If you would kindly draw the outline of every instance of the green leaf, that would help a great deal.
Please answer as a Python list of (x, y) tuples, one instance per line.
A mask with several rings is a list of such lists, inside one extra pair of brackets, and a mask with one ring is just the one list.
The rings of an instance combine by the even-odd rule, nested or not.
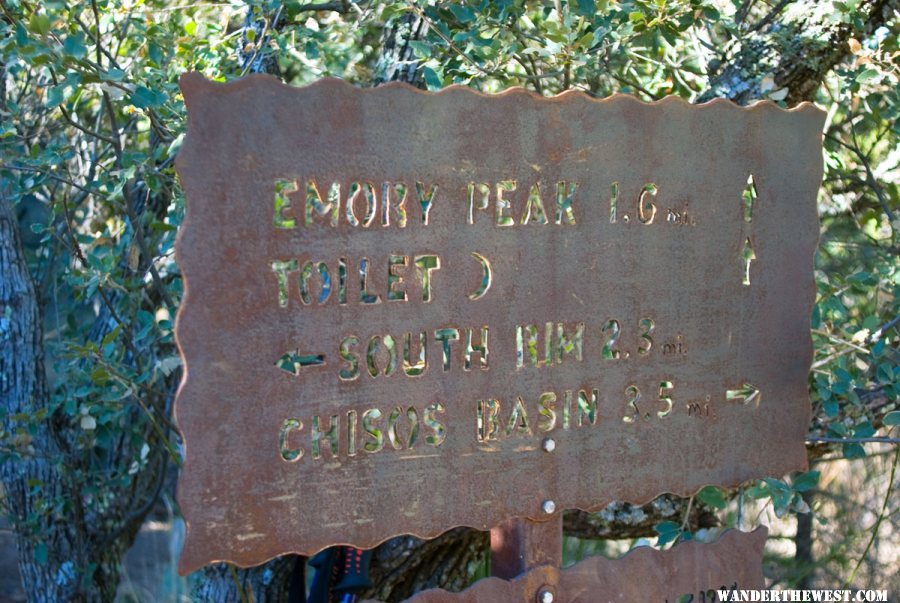
[(820, 471), (808, 471), (810, 472), (801, 473), (795, 476), (793, 480), (793, 489), (799, 492), (803, 492), (811, 489), (817, 486), (820, 475)]
[(66, 54), (77, 59), (83, 58), (86, 54), (87, 50), (84, 41), (83, 33), (79, 32), (78, 33), (70, 35), (66, 38), (63, 45), (63, 49)]
[(438, 90), (442, 88), (442, 82), (439, 76), (432, 68), (425, 66), (423, 69), (423, 73), (426, 84), (429, 90)]
[[(190, 36), (195, 36), (197, 29), (197, 23), (193, 19), (189, 19), (184, 25), (184, 31)], [(249, 40), (249, 33), (255, 33), (255, 31), (250, 28), (247, 32)], [(250, 40), (251, 42), (254, 40)]]
[(385, 21), (389, 21), (408, 11), (412, 10), (409, 6), (401, 3), (389, 4), (383, 9), (381, 17)]
[(883, 419), (883, 425), (887, 427), (894, 427), (900, 425), (900, 411), (893, 411), (886, 414)]
[(49, 555), (49, 550), (47, 545), (43, 542), (40, 542), (35, 545), (34, 552), (35, 559), (39, 565), (43, 566), (47, 563)]
[(853, 433), (854, 437), (861, 438), (866, 438), (874, 436), (876, 432), (870, 421), (865, 420), (860, 423), (854, 427)]
[(721, 490), (713, 486), (706, 486), (697, 493), (697, 497), (700, 502), (719, 510), (723, 509), (727, 506), (727, 502)]
[(870, 68), (865, 70), (856, 76), (856, 81), (860, 83), (865, 83), (870, 81), (880, 76), (879, 70), (874, 69)]
[(681, 532), (680, 524), (670, 521), (658, 523), (654, 528), (658, 535), (658, 540), (657, 544), (661, 546), (675, 540)]
[(432, 48), (430, 44), (418, 40), (414, 40), (409, 42), (410, 47), (414, 50), (417, 57), (425, 59), (429, 58), (431, 56)]
[(580, 15), (587, 18), (591, 17), (595, 14), (596, 10), (596, 5), (594, 0), (577, 0), (575, 8), (575, 12)]
[(469, 7), (454, 4), (449, 7), (451, 11), (458, 21), (464, 24), (472, 22), (476, 19), (475, 14)]
[(715, 22), (720, 20), (721, 16), (720, 12), (716, 8), (712, 6), (703, 6), (702, 11), (703, 15), (708, 19)]
[(879, 382), (883, 384), (887, 384), (893, 382), (893, 367), (890, 362), (881, 363), (878, 367), (876, 374)]
[(138, 86), (132, 94), (130, 100), (133, 105), (138, 108), (145, 109), (161, 104), (165, 97), (159, 92), (151, 90), (144, 86)]
[(55, 108), (64, 102), (65, 98), (65, 84), (60, 84), (62, 85), (53, 86), (48, 89), (46, 106), (49, 108)]
[(122, 81), (125, 77), (125, 72), (119, 69), (115, 68), (111, 68), (104, 73), (103, 72), (102, 79), (110, 81)]
[(29, 21), (28, 28), (31, 31), (40, 35), (45, 35), (50, 31), (51, 25), (50, 19), (44, 14), (34, 13)]
[(859, 443), (847, 443), (842, 445), (842, 450), (844, 458), (850, 460), (865, 458), (866, 454), (865, 450)]
[(91, 373), (91, 378), (94, 383), (99, 386), (106, 385), (109, 381), (109, 375), (105, 368), (101, 366), (97, 366)]

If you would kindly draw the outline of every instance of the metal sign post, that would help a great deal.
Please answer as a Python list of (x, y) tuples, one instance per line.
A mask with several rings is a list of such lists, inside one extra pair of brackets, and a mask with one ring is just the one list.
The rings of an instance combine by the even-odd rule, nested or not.
[(520, 518), (510, 519), (491, 529), (490, 533), (491, 553), (491, 571), (493, 576), (508, 580), (524, 574), (536, 567), (547, 565), (560, 568), (562, 561), (562, 515), (560, 514), (551, 519), (541, 522)]

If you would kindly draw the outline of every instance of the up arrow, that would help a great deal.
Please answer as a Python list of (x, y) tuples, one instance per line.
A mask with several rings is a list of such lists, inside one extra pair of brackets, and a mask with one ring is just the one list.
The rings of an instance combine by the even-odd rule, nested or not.
[(742, 400), (744, 405), (750, 404), (750, 403), (755, 401), (758, 408), (762, 397), (760, 391), (756, 386), (746, 383), (737, 389), (726, 389), (726, 401), (737, 400)]
[(321, 366), (325, 366), (325, 358), (324, 354), (300, 354), (299, 349), (292, 351), (286, 352), (274, 363), (276, 367), (294, 375), (299, 376), (301, 369), (306, 367)]

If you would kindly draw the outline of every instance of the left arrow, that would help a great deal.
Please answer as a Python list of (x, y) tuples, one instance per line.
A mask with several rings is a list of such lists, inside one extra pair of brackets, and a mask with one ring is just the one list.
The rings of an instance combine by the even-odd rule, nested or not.
[(325, 354), (300, 354), (299, 350), (285, 352), (274, 364), (278, 368), (294, 375), (299, 375), (302, 368), (314, 366), (325, 366)]

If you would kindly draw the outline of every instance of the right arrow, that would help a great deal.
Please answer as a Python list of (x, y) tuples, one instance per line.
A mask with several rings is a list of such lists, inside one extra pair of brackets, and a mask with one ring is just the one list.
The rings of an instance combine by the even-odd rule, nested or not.
[(726, 400), (742, 400), (744, 405), (750, 404), (751, 402), (755, 401), (758, 408), (762, 397), (760, 391), (756, 386), (746, 383), (738, 389), (726, 389)]

